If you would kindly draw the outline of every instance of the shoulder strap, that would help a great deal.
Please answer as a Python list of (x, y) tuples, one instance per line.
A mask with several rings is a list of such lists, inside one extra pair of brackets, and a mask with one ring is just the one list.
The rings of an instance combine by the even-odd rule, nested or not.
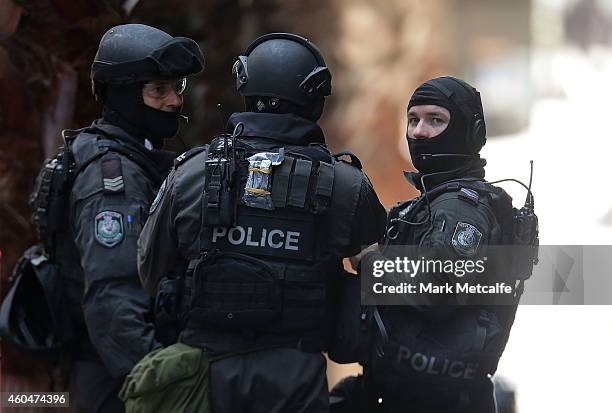
[[(335, 160), (338, 161), (342, 161), (351, 165), (359, 169), (360, 170), (362, 170), (362, 164), (358, 157), (352, 152), (350, 151), (344, 150), (346, 151), (341, 151), (332, 155)], [(350, 157), (351, 163), (347, 162), (341, 157), (346, 156)]]
[[(141, 167), (150, 178), (159, 185), (163, 180), (164, 176), (157, 170), (153, 160), (147, 158), (137, 151), (127, 149), (122, 145), (113, 139), (111, 135), (100, 129), (94, 129), (91, 134), (98, 136), (99, 138), (97, 142), (98, 150), (79, 167), (74, 176), (76, 176), (81, 171), (90, 163), (109, 151), (120, 154), (124, 156)], [(73, 132), (78, 132), (77, 135), (92, 128), (90, 126)]]
[(142, 155), (135, 151), (130, 151), (119, 145), (113, 142), (113, 144), (109, 145), (107, 150), (109, 151), (118, 153), (126, 157), (141, 167), (153, 180), (159, 184), (161, 183), (163, 177), (157, 169), (153, 165), (152, 161), (147, 159)]
[[(396, 227), (390, 239), (395, 240), (402, 231), (404, 226), (408, 224), (413, 225), (425, 224), (427, 221), (416, 223), (412, 222), (415, 213), (419, 211), (422, 206), (428, 202), (432, 204), (437, 198), (446, 193), (459, 192), (458, 196), (471, 203), (475, 206), (479, 204), (480, 198), (479, 194), (493, 192), (495, 187), (487, 188), (485, 181), (479, 178), (463, 178), (451, 180), (437, 186), (431, 190), (424, 193), (413, 201), (398, 204), (389, 212), (388, 225), (393, 221), (398, 221), (399, 227)], [(410, 207), (408, 213), (399, 218), (400, 212), (409, 205)], [(387, 231), (387, 236), (391, 235), (391, 226)], [(496, 213), (490, 208), (492, 213)]]
[(203, 192), (201, 198), (202, 199), (201, 206), (200, 236), (199, 238), (200, 242), (199, 249), (202, 250), (202, 246), (205, 245), (205, 241), (206, 227), (207, 221), (206, 219), (208, 210), (209, 198), (209, 191), (207, 191), (207, 181), (206, 170), (208, 157), (210, 146), (208, 145), (204, 147), (205, 154), (204, 157), (204, 167), (205, 169), (203, 175), (204, 182), (203, 187)]
[(176, 168), (182, 164), (187, 160), (200, 153), (206, 150), (210, 146), (208, 145), (204, 145), (206, 146), (196, 147), (192, 148), (178, 156), (174, 161), (174, 168)]

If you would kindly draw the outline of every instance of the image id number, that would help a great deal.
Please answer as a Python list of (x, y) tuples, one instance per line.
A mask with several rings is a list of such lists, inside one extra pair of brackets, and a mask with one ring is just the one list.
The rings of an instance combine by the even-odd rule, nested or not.
[(11, 393), (7, 392), (2, 394), (2, 407), (69, 407), (69, 392), (19, 392)]

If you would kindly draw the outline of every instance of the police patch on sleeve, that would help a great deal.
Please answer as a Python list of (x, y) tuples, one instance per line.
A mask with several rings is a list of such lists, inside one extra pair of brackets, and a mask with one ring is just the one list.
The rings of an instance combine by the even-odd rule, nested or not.
[(462, 255), (466, 255), (470, 256), (475, 254), (479, 246), (483, 234), (473, 225), (466, 222), (459, 221), (452, 236), (452, 244), (455, 250)]
[(157, 194), (152, 203), (149, 210), (149, 215), (153, 213), (159, 204), (164, 193), (166, 188), (166, 180), (164, 180), (162, 184), (157, 193)]
[(96, 215), (94, 222), (95, 225), (94, 230), (95, 238), (97, 242), (106, 247), (111, 248), (120, 243), (124, 236), (123, 218), (122, 214), (112, 211), (103, 211)]

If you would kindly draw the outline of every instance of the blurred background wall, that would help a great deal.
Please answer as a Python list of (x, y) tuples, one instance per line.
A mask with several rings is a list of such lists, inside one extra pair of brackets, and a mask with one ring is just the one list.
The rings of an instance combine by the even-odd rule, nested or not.
[[(188, 128), (180, 132), (187, 146), (203, 144), (221, 129), (229, 113), (241, 109), (241, 102), (235, 91), (230, 69), (237, 55), (257, 36), (270, 31), (292, 31), (310, 37), (322, 50), (333, 73), (333, 94), (327, 103), (322, 125), (332, 150), (351, 149), (360, 157), (385, 207), (418, 194), (404, 182), (401, 171), (411, 167), (404, 136), (406, 103), (415, 87), (428, 78), (448, 73), (466, 79), (481, 90), (490, 138), (482, 154), (488, 160), (487, 173), (490, 180), (512, 177), (528, 181), (528, 160), (535, 160), (534, 188), (543, 244), (609, 244), (612, 239), (612, 193), (608, 185), (610, 152), (609, 100), (612, 90), (612, 0), (329, 0), (172, 0), (166, 1), (122, 0), (0, 0), (0, 249), (2, 253), (0, 291), (6, 291), (6, 279), (19, 254), (35, 240), (27, 200), (36, 173), (43, 159), (56, 153), (61, 128), (86, 126), (100, 114), (100, 107), (91, 99), (88, 72), (101, 35), (113, 25), (128, 22), (148, 23), (174, 34), (197, 39), (206, 55), (206, 72), (190, 81), (184, 111), (192, 117)], [(589, 349), (596, 354), (612, 343), (612, 312), (609, 307), (521, 307), (500, 370), (517, 388), (519, 412), (604, 411), (606, 373), (612, 366), (607, 358), (569, 361), (569, 350)], [(37, 365), (2, 347), (2, 390), (46, 386), (45, 374), (34, 375)], [(355, 366), (331, 366), (330, 385), (349, 372), (355, 372)], [(520, 188), (505, 186), (520, 206), (525, 195)], [(181, 142), (168, 141), (168, 147), (180, 153), (185, 149)]]

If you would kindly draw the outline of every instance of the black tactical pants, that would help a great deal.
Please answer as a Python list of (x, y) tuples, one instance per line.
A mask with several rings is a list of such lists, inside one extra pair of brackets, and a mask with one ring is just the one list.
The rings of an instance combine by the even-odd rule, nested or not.
[(77, 412), (98, 413), (120, 413), (124, 411), (124, 403), (118, 398), (118, 394), (124, 379), (115, 379), (110, 376), (102, 364), (87, 360), (81, 360), (75, 362), (73, 369), (74, 387), (74, 398), (73, 402), (76, 406)]
[(211, 367), (211, 394), (213, 413), (329, 413), (326, 371), (326, 361), (321, 353), (309, 353), (287, 348), (260, 351), (231, 357), (214, 362)]
[[(493, 391), (493, 382), (486, 379), (481, 386), (464, 398), (459, 397), (455, 400), (449, 400), (446, 404), (443, 397), (437, 400), (435, 394), (421, 400), (417, 397), (410, 400), (401, 401), (368, 393), (362, 382), (363, 376), (343, 378), (330, 392), (330, 413), (337, 413), (496, 413), (496, 409)], [(411, 389), (407, 387), (406, 395), (409, 399)]]
[(120, 413), (124, 412), (124, 403), (118, 398), (118, 393), (123, 383), (123, 378), (113, 378), (108, 372), (88, 339), (84, 336), (81, 340), (79, 348), (72, 364), (71, 377), (71, 406), (76, 406), (77, 413)]

